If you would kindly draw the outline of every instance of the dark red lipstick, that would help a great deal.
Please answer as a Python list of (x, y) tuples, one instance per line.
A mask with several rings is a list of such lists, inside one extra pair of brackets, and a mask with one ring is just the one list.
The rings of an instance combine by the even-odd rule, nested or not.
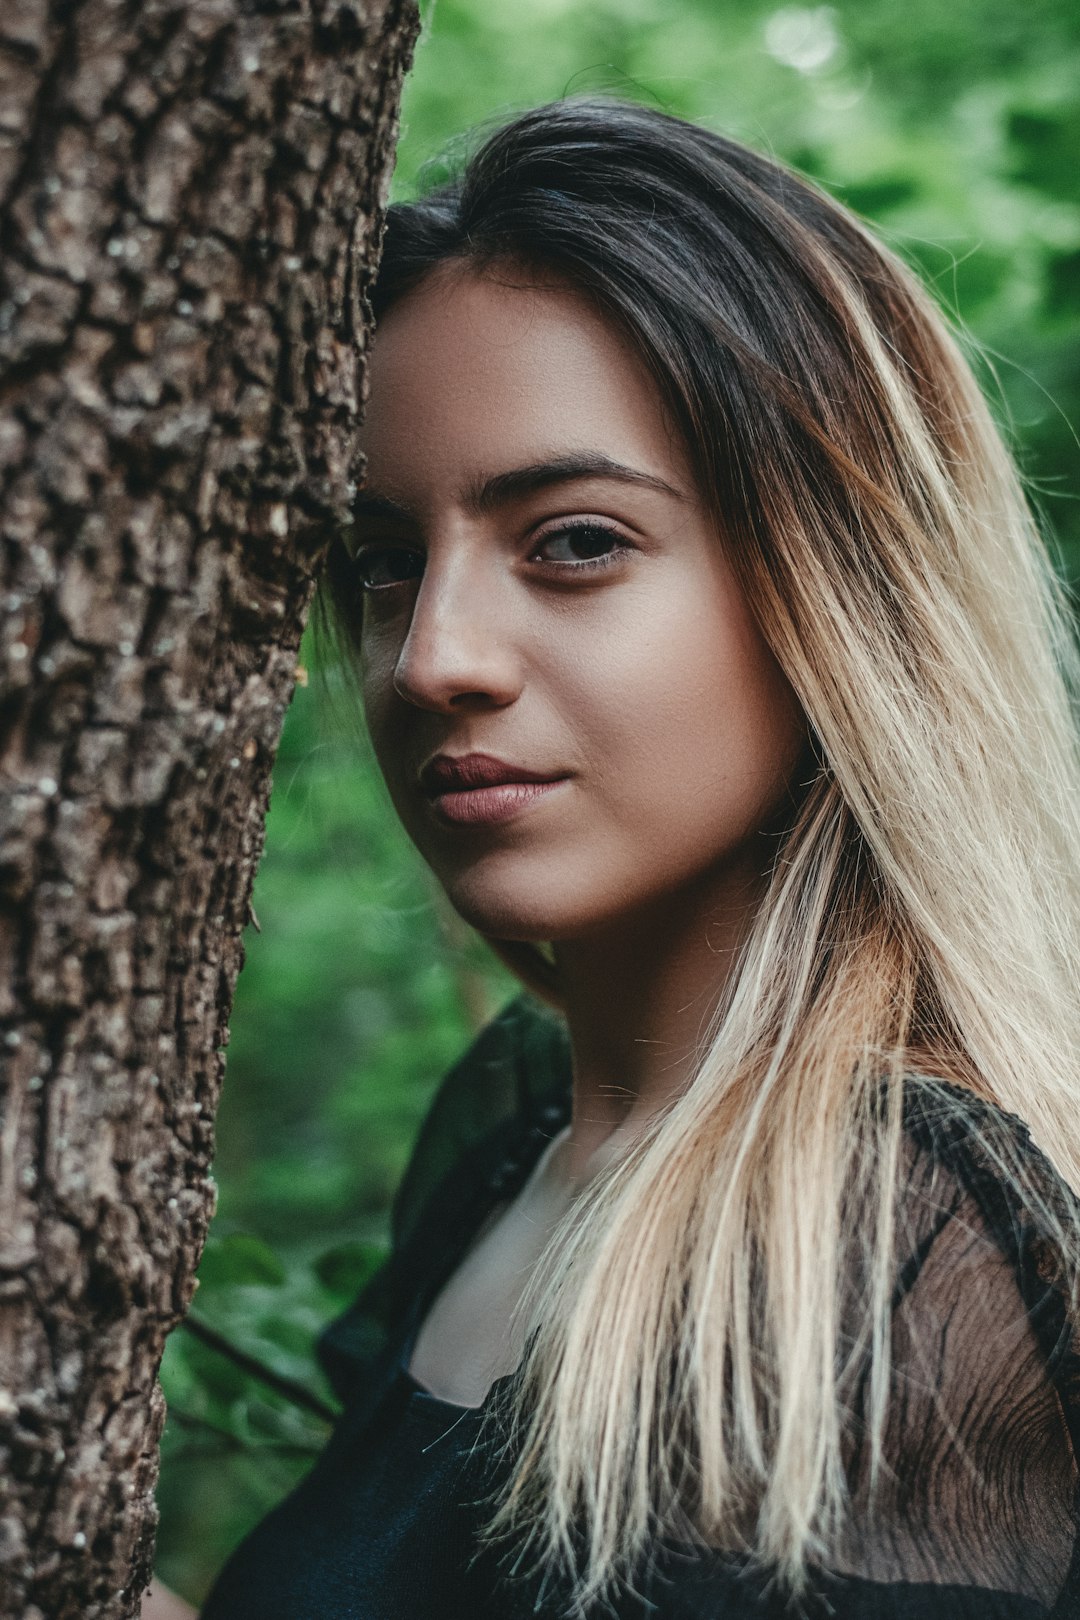
[(488, 825), (508, 820), (567, 780), (566, 773), (540, 772), (481, 753), (473, 753), (462, 756), (436, 755), (420, 771), (419, 782), (441, 820), (455, 824)]

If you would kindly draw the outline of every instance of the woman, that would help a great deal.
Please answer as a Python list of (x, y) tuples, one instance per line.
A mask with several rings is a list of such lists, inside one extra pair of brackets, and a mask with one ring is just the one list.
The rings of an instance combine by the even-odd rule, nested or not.
[(455, 906), (528, 985), (443, 1084), (397, 1203), (393, 1258), (323, 1345), (345, 1412), (315, 1471), (234, 1556), (207, 1603), (206, 1617), (690, 1616), (1029, 1617), (1080, 1613), (1077, 1519), (1080, 1365), (1073, 1335), (1080, 1236), (1077, 999), (1080, 766), (1068, 691), (1078, 672), (1065, 611), (1001, 443), (956, 344), (908, 272), (847, 212), (775, 162), (658, 112), (607, 100), (572, 100), (531, 112), (490, 137), (459, 179), (390, 214), (375, 306), (365, 488), (328, 578), (338, 637), (356, 661), (368, 726), (396, 811)]

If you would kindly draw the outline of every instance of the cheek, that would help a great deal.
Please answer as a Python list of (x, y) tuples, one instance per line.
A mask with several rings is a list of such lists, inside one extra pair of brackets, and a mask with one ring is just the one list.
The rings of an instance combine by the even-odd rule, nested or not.
[(655, 841), (725, 842), (755, 830), (783, 795), (801, 750), (804, 728), (797, 700), (753, 623), (727, 602), (703, 603), (699, 594), (696, 604), (681, 600), (671, 616), (640, 618), (641, 634), (613, 639), (602, 679), (599, 661), (589, 660), (597, 675), (580, 683), (576, 696), (583, 748), (615, 819), (629, 838), (647, 834)]
[(393, 683), (404, 632), (398, 632), (393, 625), (380, 623), (377, 616), (366, 614), (359, 652), (360, 687), (367, 726), (378, 757), (385, 770), (387, 762), (382, 756), (393, 740), (394, 729), (390, 723), (390, 715), (396, 701)]

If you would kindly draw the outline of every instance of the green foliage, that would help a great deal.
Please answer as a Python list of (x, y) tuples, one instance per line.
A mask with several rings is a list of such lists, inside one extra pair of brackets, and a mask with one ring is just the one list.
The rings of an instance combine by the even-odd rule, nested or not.
[(354, 1241), (336, 1246), (319, 1257), (313, 1267), (318, 1280), (332, 1293), (346, 1304), (354, 1298), (381, 1263), (385, 1250), (379, 1245)]
[(192, 1317), (264, 1368), (269, 1378), (257, 1376), (185, 1327), (169, 1338), (161, 1376), (168, 1400), (168, 1420), (163, 1440), (161, 1497), (163, 1528), (159, 1564), (171, 1584), (197, 1598), (241, 1535), (302, 1477), (328, 1436), (328, 1421), (300, 1405), (287, 1389), (294, 1384), (330, 1408), (334, 1399), (313, 1356), (318, 1329), (348, 1304), (385, 1251), (373, 1243), (342, 1245), (307, 1260), (291, 1251), (288, 1262), (259, 1236), (239, 1231), (211, 1236), (204, 1254)]
[[(395, 194), (403, 197), (438, 176), (469, 128), (573, 91), (598, 90), (633, 96), (777, 152), (862, 213), (921, 274), (980, 351), (983, 377), (1068, 570), (1080, 580), (1076, 421), (1080, 420), (1080, 215), (1076, 155), (1080, 137), (1080, 11), (1045, 0), (907, 0), (847, 0), (803, 7), (748, 0), (522, 0), (508, 8), (473, 0), (425, 5), (425, 32), (406, 91)], [(299, 687), (285, 726), (255, 904), (261, 932), (250, 930), (233, 1022), (219, 1132), (220, 1209), (200, 1274), (195, 1314), (279, 1375), (330, 1401), (312, 1351), (317, 1330), (351, 1299), (384, 1251), (388, 1204), (437, 1078), (512, 989), (507, 976), (447, 910), (397, 824), (365, 748), (349, 732), (350, 689), (330, 668), (331, 707), (313, 685)], [(183, 1330), (171, 1338), (162, 1372), (170, 1409), (162, 1457), (160, 1565), (164, 1577), (197, 1601), (232, 1545), (302, 1474), (325, 1437), (326, 1425)], [(301, 662), (315, 668), (309, 636)]]
[(248, 1285), (278, 1287), (285, 1283), (286, 1272), (281, 1260), (265, 1242), (251, 1234), (236, 1233), (208, 1241), (199, 1272), (199, 1283), (204, 1295), (208, 1292)]

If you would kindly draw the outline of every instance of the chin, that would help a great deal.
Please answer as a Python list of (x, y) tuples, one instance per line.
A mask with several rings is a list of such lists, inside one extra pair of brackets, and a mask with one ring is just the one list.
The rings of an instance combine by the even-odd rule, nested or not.
[(499, 906), (466, 901), (450, 894), (451, 904), (464, 921), (481, 934), (490, 939), (511, 942), (543, 943), (564, 936), (553, 924), (551, 908), (542, 906), (525, 907), (506, 904)]
[(492, 939), (518, 942), (543, 943), (569, 938), (587, 930), (589, 922), (580, 905), (561, 904), (559, 895), (550, 886), (539, 892), (514, 892), (500, 886), (461, 882), (446, 885), (447, 896), (454, 909), (464, 921), (481, 934)]

